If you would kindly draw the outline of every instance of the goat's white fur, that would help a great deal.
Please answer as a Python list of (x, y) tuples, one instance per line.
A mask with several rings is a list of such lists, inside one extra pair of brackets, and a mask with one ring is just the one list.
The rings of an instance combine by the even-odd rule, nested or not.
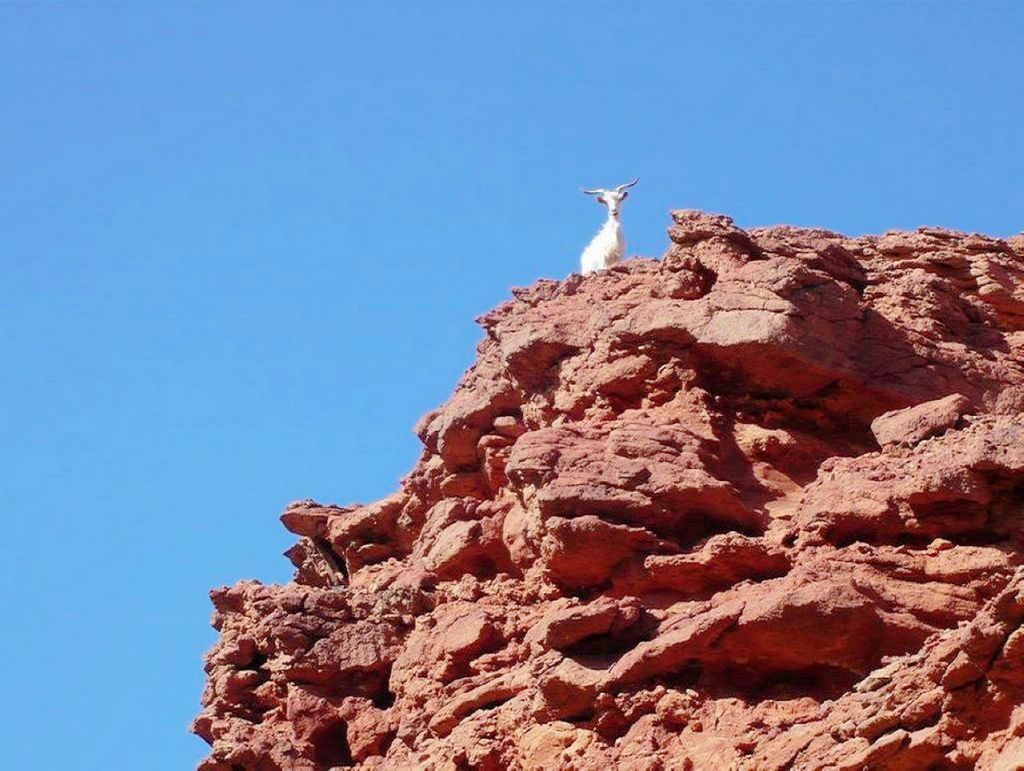
[(603, 226), (581, 254), (581, 273), (586, 274), (608, 268), (620, 262), (624, 256), (626, 243), (620, 219), (621, 202), (629, 195), (628, 188), (636, 184), (638, 179), (631, 182), (609, 189), (582, 190), (586, 195), (596, 195), (598, 201), (606, 206), (608, 210), (607, 218)]

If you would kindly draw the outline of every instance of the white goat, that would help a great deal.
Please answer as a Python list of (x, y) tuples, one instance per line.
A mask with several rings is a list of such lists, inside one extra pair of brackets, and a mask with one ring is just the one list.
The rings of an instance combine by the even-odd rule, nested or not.
[(608, 217), (601, 229), (581, 254), (581, 272), (585, 274), (608, 268), (622, 260), (625, 250), (625, 239), (619, 217), (621, 204), (629, 194), (628, 189), (638, 183), (638, 178), (612, 189), (582, 189), (583, 193), (597, 196), (597, 201), (608, 207)]

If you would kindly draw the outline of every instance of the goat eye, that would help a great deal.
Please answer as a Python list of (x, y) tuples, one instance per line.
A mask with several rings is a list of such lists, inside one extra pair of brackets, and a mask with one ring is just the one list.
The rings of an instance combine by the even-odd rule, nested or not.
[(629, 194), (628, 190), (622, 193), (622, 199), (628, 198)]

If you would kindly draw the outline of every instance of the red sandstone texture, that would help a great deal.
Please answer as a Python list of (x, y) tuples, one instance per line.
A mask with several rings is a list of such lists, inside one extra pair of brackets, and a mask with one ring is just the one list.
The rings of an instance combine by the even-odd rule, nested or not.
[(418, 769), (1010, 769), (1024, 766), (1024, 237), (1002, 240), (930, 228), (855, 238), (790, 226), (742, 231), (724, 216), (677, 210), (663, 260), (636, 259), (592, 276), (539, 282), (479, 319), (487, 337), (451, 399), (416, 427), (425, 451), (396, 494), (374, 504), (337, 507), (307, 501), (291, 505), (281, 519), (300, 538), (288, 555), (298, 568), (294, 582), (278, 587), (248, 581), (212, 592), (219, 641), (207, 657), (208, 683), (193, 730), (213, 746), (203, 771), (345, 768)]

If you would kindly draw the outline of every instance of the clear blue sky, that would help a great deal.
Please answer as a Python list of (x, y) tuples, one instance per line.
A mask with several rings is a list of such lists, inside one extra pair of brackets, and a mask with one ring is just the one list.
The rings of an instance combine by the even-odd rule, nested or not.
[(446, 399), (481, 335), (471, 319), (508, 296), (508, 287), (570, 273), (603, 212), (576, 189), (642, 178), (623, 214), (632, 253), (661, 255), (670, 207), (727, 211), (743, 226), (786, 222), (859, 233), (931, 223), (1007, 236), (1024, 228), (1024, 14), (1019, 3), (697, 4), (590, 1), (578, 3), (120, 4), (5, 4), (0, 7), (0, 454), (3, 767), (14, 769), (184, 769), (205, 755), (205, 744), (185, 732), (202, 688), (201, 653), (213, 643), (207, 588), (249, 577), (284, 582), (291, 572), (281, 553), (293, 541), (276, 520), (285, 503), (303, 497), (338, 502), (375, 499), (391, 491), (420, 451), (410, 429), (419, 415)]

